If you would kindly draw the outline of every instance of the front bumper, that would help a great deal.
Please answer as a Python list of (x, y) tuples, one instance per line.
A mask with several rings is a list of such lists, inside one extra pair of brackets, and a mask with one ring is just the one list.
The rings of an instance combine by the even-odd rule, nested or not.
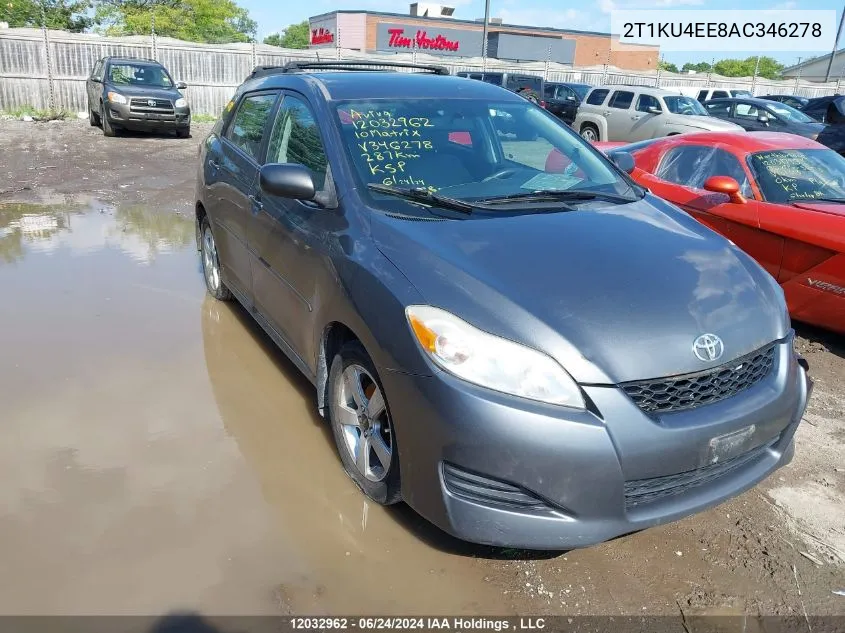
[(189, 106), (174, 108), (172, 112), (155, 112), (137, 111), (128, 104), (121, 104), (109, 102), (106, 105), (106, 115), (111, 123), (127, 129), (140, 131), (147, 130), (166, 129), (171, 130), (189, 128), (191, 119)]
[[(776, 364), (766, 379), (727, 400), (653, 419), (641, 411), (617, 386), (584, 386), (591, 410), (581, 412), (527, 401), (476, 387), (440, 372), (431, 377), (413, 376), (394, 371), (381, 371), (393, 418), (400, 457), (403, 499), (438, 527), (464, 540), (490, 545), (536, 549), (567, 549), (583, 547), (700, 512), (750, 488), (793, 458), (793, 436), (805, 409), (813, 383), (793, 353), (791, 339), (777, 345)], [(701, 461), (710, 439), (753, 425), (752, 450), (715, 467)]]

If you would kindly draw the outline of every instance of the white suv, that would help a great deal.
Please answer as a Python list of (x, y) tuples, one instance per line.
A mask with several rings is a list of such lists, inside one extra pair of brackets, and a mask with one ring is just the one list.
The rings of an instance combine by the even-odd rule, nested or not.
[(620, 141), (631, 142), (696, 131), (723, 131), (740, 132), (745, 131), (740, 126), (711, 116), (697, 100), (675, 92), (640, 86), (605, 86), (592, 89), (579, 107), (572, 128), (588, 141)]

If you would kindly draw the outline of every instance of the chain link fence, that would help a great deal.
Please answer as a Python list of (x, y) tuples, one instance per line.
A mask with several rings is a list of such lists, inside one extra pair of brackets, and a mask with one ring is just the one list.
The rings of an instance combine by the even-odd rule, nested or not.
[(756, 94), (794, 94), (810, 97), (839, 93), (842, 79), (826, 84), (795, 80), (774, 81), (759, 77), (727, 78), (709, 73), (690, 75), (658, 71), (626, 71), (606, 64), (577, 69), (550, 61), (516, 63), (481, 57), (460, 59), (436, 57), (416, 51), (399, 54), (377, 54), (333, 48), (291, 50), (255, 43), (200, 44), (156, 36), (154, 22), (150, 34), (142, 36), (113, 37), (31, 28), (0, 28), (0, 112), (25, 107), (53, 110), (83, 111), (87, 109), (85, 83), (96, 60), (104, 56), (119, 56), (155, 59), (167, 67), (174, 79), (188, 83), (186, 94), (194, 113), (217, 116), (238, 86), (257, 65), (279, 65), (298, 60), (356, 60), (429, 63), (445, 66), (452, 72), (516, 72), (541, 76), (547, 81), (584, 83), (592, 85), (610, 84), (654, 86), (695, 95), (699, 89), (747, 89)]

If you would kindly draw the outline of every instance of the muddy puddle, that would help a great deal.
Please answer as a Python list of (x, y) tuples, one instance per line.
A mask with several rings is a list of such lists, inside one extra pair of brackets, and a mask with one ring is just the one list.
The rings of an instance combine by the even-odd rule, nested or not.
[(312, 389), (237, 306), (218, 303), (205, 296), (190, 217), (130, 208), (0, 205), (0, 418), (0, 614), (161, 613), (175, 609), (197, 609), (207, 614), (310, 613), (513, 613), (519, 609), (488, 581), (468, 553), (403, 507), (387, 510), (367, 503), (341, 469), (327, 430), (316, 416)]

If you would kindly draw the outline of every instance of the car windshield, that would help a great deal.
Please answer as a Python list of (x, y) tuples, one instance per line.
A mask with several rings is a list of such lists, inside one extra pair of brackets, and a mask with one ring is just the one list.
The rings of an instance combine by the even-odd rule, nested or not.
[(115, 84), (123, 84), (137, 86), (146, 86), (162, 88), (168, 88), (173, 86), (173, 82), (162, 66), (138, 64), (113, 64), (110, 65), (109, 80)]
[(772, 102), (772, 104), (767, 106), (767, 108), (784, 120), (789, 122), (800, 123), (804, 123), (813, 122), (813, 119), (796, 109), (783, 103), (777, 102)]
[(670, 113), (684, 115), (701, 115), (708, 116), (708, 113), (699, 101), (687, 96), (664, 96), (664, 101)]
[(805, 150), (778, 150), (753, 153), (750, 158), (751, 165), (757, 176), (757, 182), (765, 199), (770, 202), (785, 203), (801, 200), (824, 199), (845, 200), (845, 158), (830, 149), (807, 149)]
[(744, 90), (732, 90), (731, 92), (732, 96), (737, 97), (749, 97), (747, 98), (753, 97), (752, 93), (748, 91)]
[[(363, 185), (379, 185), (430, 192), (465, 202), (476, 202), (483, 199), (543, 192), (576, 191), (638, 198), (636, 191), (603, 156), (567, 127), (537, 107), (521, 100), (498, 103), (472, 99), (397, 99), (341, 102), (337, 105), (338, 119), (347, 150), (357, 176)], [(383, 192), (369, 192), (376, 201), (388, 200)]]

